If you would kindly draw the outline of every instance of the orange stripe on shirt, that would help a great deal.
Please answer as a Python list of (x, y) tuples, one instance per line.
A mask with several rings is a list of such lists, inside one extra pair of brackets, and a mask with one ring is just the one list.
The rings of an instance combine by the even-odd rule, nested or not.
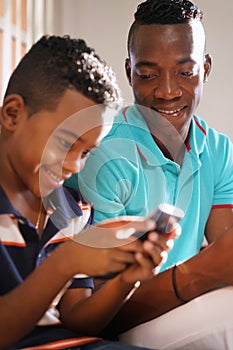
[(11, 246), (22, 247), (26, 247), (26, 244), (24, 243), (20, 243), (8, 241), (1, 241), (4, 246)]
[(51, 239), (49, 242), (49, 244), (59, 243), (64, 242), (70, 240), (71, 240), (72, 237), (66, 237), (62, 238), (54, 239), (55, 240)]
[(22, 350), (55, 350), (64, 349), (68, 347), (69, 346), (83, 345), (89, 343), (103, 340), (102, 338), (92, 337), (79, 337), (81, 338), (76, 338), (61, 340), (53, 342), (48, 343), (46, 344), (33, 347), (29, 347), (21, 349)]
[(81, 209), (83, 208), (87, 208), (90, 209), (91, 205), (87, 203), (84, 203), (80, 201), (77, 202)]

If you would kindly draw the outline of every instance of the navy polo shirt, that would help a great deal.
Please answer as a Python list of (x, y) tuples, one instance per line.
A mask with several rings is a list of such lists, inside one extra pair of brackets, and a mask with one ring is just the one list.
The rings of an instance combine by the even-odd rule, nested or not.
[[(73, 234), (79, 232), (87, 225), (92, 224), (93, 216), (91, 206), (85, 202), (80, 193), (70, 188), (64, 186), (54, 191), (48, 198), (46, 210), (47, 213), (44, 230), (41, 238), (39, 238), (38, 233), (33, 224), (26, 218), (21, 215), (11, 204), (2, 188), (0, 186), (0, 291), (0, 295), (4, 295), (21, 283), (46, 257), (59, 244), (72, 238)], [(65, 347), (70, 344), (76, 345), (84, 343), (86, 338), (82, 336), (63, 328), (59, 318), (59, 314), (56, 308), (59, 298), (56, 298), (56, 300), (38, 323), (36, 328), (12, 349), (19, 349), (61, 340)], [(93, 279), (85, 275), (76, 275), (71, 282), (69, 288), (93, 288)], [(96, 339), (88, 337), (88, 342)], [(65, 339), (69, 339), (67, 345)]]

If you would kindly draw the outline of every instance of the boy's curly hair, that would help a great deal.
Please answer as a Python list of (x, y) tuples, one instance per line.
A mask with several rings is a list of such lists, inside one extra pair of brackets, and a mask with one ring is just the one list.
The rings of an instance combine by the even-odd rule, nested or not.
[(121, 98), (120, 90), (117, 83), (115, 74), (105, 61), (100, 58), (93, 48), (89, 47), (83, 39), (73, 39), (68, 36), (47, 36), (45, 35), (34, 44), (15, 69), (9, 81), (5, 96), (15, 93), (21, 95), (28, 108), (30, 115), (35, 113), (42, 109), (53, 110), (62, 94), (68, 89), (75, 89), (98, 104), (118, 104)]

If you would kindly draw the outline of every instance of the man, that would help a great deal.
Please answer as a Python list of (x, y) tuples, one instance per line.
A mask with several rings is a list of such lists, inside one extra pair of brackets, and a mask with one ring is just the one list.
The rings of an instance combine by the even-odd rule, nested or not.
[[(218, 328), (223, 332), (227, 329), (225, 320), (210, 313), (208, 321), (199, 312), (195, 302), (183, 306), (166, 315), (167, 312), (211, 290), (233, 284), (233, 262), (231, 253), (233, 241), (233, 149), (229, 138), (208, 127), (204, 120), (195, 115), (195, 111), (201, 100), (203, 88), (211, 69), (211, 56), (206, 53), (205, 35), (202, 23), (202, 11), (189, 1), (183, 0), (147, 0), (138, 6), (128, 37), (128, 57), (125, 64), (127, 77), (134, 93), (135, 104), (121, 110), (111, 131), (104, 140), (100, 148), (91, 155), (85, 168), (78, 178), (72, 179), (74, 187), (78, 185), (82, 193), (93, 202), (96, 210), (95, 217), (96, 221), (121, 215), (145, 215), (163, 201), (180, 206), (185, 212), (185, 216), (181, 223), (182, 229), (181, 235), (168, 255), (167, 263), (163, 265), (162, 272), (151, 280), (141, 284), (134, 296), (126, 303), (113, 324), (120, 332), (146, 321), (156, 319), (128, 333), (126, 338), (133, 334), (131, 341), (152, 347), (180, 349), (187, 344), (187, 349), (223, 349), (219, 343), (225, 338), (221, 335), (217, 339), (208, 336)], [(213, 301), (210, 310), (205, 309), (205, 297), (197, 299), (201, 304), (205, 315), (214, 311), (217, 301)], [(208, 248), (201, 250), (204, 237), (209, 242)], [(166, 321), (161, 328), (159, 321), (167, 316)], [(198, 319), (196, 329), (192, 322), (194, 317)], [(191, 346), (194, 337), (198, 341)], [(200, 344), (197, 338), (205, 338)], [(183, 319), (189, 313), (190, 319)]]
[[(63, 181), (82, 169), (89, 153), (97, 146), (112, 124), (112, 114), (119, 101), (120, 96), (114, 73), (98, 55), (82, 40), (68, 37), (44, 36), (34, 44), (15, 69), (9, 81), (1, 110), (0, 165), (0, 338), (0, 349), (71, 349), (132, 349), (136, 347), (125, 344), (105, 341), (98, 336), (113, 317), (133, 290), (136, 281), (151, 278), (154, 268), (162, 261), (161, 252), (167, 250), (166, 239), (160, 239), (153, 231), (144, 243), (131, 238), (120, 240), (116, 238), (119, 228), (88, 227), (92, 222), (93, 213), (91, 207), (78, 192), (63, 186)], [(133, 222), (124, 218), (120, 230), (146, 231), (153, 228), (149, 221), (140, 220)], [(92, 294), (93, 280), (90, 276), (103, 275), (114, 272), (119, 274), (107, 283), (99, 292)]]

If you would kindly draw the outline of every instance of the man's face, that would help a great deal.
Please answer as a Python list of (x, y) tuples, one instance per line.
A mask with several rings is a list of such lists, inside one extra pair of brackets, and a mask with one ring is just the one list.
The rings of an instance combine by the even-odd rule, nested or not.
[(156, 117), (162, 121), (165, 119), (174, 126), (177, 131), (185, 139), (187, 136), (191, 118), (200, 101), (202, 93), (204, 79), (209, 73), (211, 62), (209, 55), (204, 56), (205, 44), (205, 35), (200, 21), (194, 21), (190, 24), (162, 25), (153, 24), (151, 25), (143, 25), (139, 27), (134, 36), (130, 51), (130, 57), (126, 62), (126, 72), (130, 83), (132, 87), (136, 104), (148, 107), (155, 112), (149, 114), (146, 119), (149, 124), (155, 122)]
[(37, 196), (45, 196), (58, 187), (62, 186), (63, 182), (73, 174), (79, 172), (83, 167), (88, 155), (94, 148), (98, 146), (104, 134), (108, 131), (110, 126), (106, 125), (102, 114), (105, 109), (101, 106), (96, 104), (91, 100), (76, 91), (68, 90), (59, 101), (57, 108), (53, 111), (41, 111), (35, 114), (30, 117), (26, 116), (21, 118), (12, 136), (9, 145), (8, 159), (11, 173), (13, 172), (18, 187), (17, 190), (22, 189), (29, 190)]

